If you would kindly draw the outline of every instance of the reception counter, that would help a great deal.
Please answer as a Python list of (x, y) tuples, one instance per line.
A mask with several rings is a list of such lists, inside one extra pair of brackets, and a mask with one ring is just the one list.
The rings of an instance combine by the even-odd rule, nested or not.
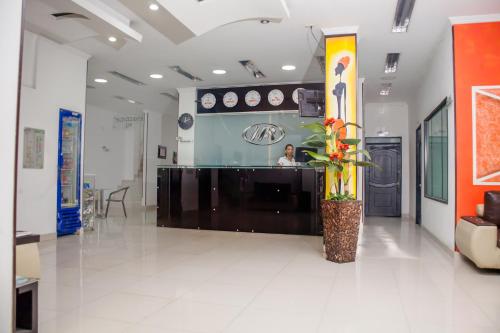
[(283, 168), (279, 167), (208, 167), (158, 166), (157, 225), (163, 227), (172, 227), (198, 229), (288, 234), (319, 235), (322, 231), (319, 206), (323, 193), (323, 171), (312, 168), (300, 167)]

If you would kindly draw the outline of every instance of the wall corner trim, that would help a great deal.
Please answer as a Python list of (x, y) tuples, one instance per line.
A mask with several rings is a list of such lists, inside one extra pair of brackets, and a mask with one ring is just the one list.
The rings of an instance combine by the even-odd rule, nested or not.
[(461, 24), (483, 23), (490, 22), (495, 22), (500, 21), (500, 13), (494, 13), (492, 14), (483, 15), (461, 16), (457, 16), (449, 17), (449, 19), (452, 25)]

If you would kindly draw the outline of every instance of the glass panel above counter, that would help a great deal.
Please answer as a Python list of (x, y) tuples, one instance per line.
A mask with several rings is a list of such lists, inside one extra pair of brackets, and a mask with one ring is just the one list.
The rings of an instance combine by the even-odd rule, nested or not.
[[(258, 114), (254, 113), (233, 115), (227, 114), (197, 115), (196, 120), (194, 146), (195, 150), (194, 155), (195, 165), (201, 166), (220, 166), (235, 167), (242, 166), (269, 167), (277, 166), (277, 160), (284, 155), (284, 149), (287, 144), (292, 144), (295, 148), (300, 147), (305, 138), (311, 134), (300, 126), (302, 125), (321, 120), (317, 118), (301, 118), (298, 113), (293, 111), (268, 114)], [(250, 128), (255, 125), (273, 125), (284, 132), (283, 138), (274, 144), (265, 144), (264, 132)], [(253, 132), (247, 133), (246, 139), (244, 135), (246, 129)], [(263, 140), (258, 141), (260, 134)], [(252, 139), (258, 139), (252, 144)]]

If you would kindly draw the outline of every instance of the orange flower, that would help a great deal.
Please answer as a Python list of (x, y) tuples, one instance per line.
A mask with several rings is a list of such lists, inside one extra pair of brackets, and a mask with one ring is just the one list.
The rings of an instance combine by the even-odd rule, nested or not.
[(336, 120), (332, 117), (330, 118), (326, 118), (324, 122), (324, 126), (327, 126), (335, 124)]
[(339, 161), (343, 159), (344, 158), (344, 154), (341, 152), (339, 152), (337, 157)]
[(339, 153), (337, 152), (333, 152), (331, 153), (330, 153), (329, 157), (330, 161), (334, 161), (333, 160), (338, 158)]
[(346, 138), (347, 133), (347, 129), (344, 127), (343, 127), (345, 124), (343, 120), (341, 119), (337, 119), (334, 124), (333, 129), (334, 131), (338, 131), (339, 133), (339, 139), (342, 140)]

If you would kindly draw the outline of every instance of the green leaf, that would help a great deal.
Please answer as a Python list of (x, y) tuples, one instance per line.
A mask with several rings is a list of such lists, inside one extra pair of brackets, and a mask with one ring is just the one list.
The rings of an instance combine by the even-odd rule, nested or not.
[(324, 161), (329, 162), (330, 160), (328, 155), (324, 154), (319, 154), (315, 152), (306, 150), (303, 151), (306, 153), (314, 159), (320, 161)]
[(345, 139), (341, 140), (342, 143), (352, 145), (356, 145), (360, 143), (362, 141), (359, 139)]
[(326, 129), (324, 125), (320, 122), (317, 122), (308, 124), (304, 125), (301, 125), (302, 128), (305, 128), (313, 132), (314, 133), (326, 133)]
[(329, 171), (337, 171), (341, 172), (343, 169), (344, 168), (340, 165), (334, 163), (330, 163), (328, 166)]
[(324, 161), (311, 160), (307, 162), (307, 164), (313, 167), (324, 167), (328, 165), (328, 162)]
[(345, 128), (349, 126), (353, 126), (358, 128), (361, 129), (362, 129), (362, 127), (355, 123), (349, 122), (345, 123), (342, 127), (339, 128)]
[(371, 157), (368, 151), (366, 150), (364, 150), (360, 149), (362, 150), (350, 151), (346, 152), (345, 154), (350, 156), (351, 155), (363, 154), (369, 160), (371, 160)]
[(325, 141), (326, 139), (326, 135), (324, 134), (314, 134), (305, 138), (305, 141), (316, 140), (321, 141)]
[(375, 167), (380, 168), (379, 166), (371, 162), (361, 161), (356, 161), (352, 162), (357, 166), (364, 167)]
[(307, 141), (302, 142), (302, 145), (309, 147), (315, 147), (319, 148), (327, 146), (325, 145), (327, 144), (323, 141), (311, 140)]

